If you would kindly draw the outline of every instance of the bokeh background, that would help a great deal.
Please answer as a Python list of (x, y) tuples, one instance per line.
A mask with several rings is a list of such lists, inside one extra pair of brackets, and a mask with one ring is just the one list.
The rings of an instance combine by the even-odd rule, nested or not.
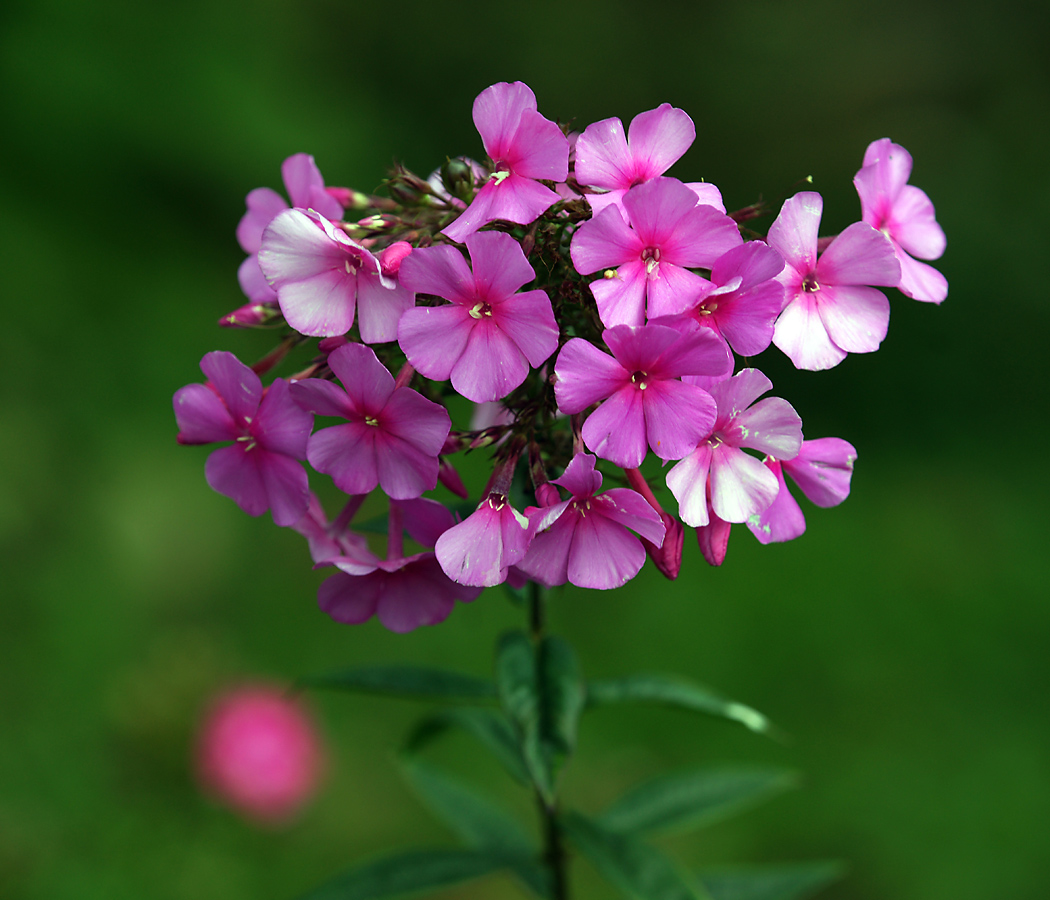
[[(293, 676), (373, 661), (411, 660), (487, 673), (494, 637), (521, 614), (495, 590), (436, 627), (397, 638), (376, 625), (338, 627), (315, 608), (316, 573), (301, 539), (209, 492), (202, 475), (207, 449), (177, 447), (170, 398), (212, 348), (261, 356), (268, 336), (217, 330), (215, 319), (239, 304), (235, 228), (248, 189), (279, 184), (279, 162), (297, 150), (314, 154), (328, 182), (373, 190), (395, 158), (424, 175), (447, 155), (482, 152), (469, 115), (473, 96), (495, 80), (526, 80), (547, 116), (586, 123), (671, 102), (693, 115), (699, 138), (672, 174), (717, 182), (731, 208), (786, 193), (807, 174), (825, 197), (824, 231), (837, 231), (860, 216), (851, 181), (868, 141), (888, 135), (914, 153), (914, 181), (932, 197), (948, 237), (949, 298), (940, 310), (894, 295), (890, 333), (878, 355), (851, 357), (830, 373), (797, 373), (772, 351), (759, 363), (804, 417), (808, 436), (842, 435), (860, 449), (852, 497), (836, 511), (807, 510), (810, 530), (795, 544), (762, 548), (738, 527), (722, 570), (707, 569), (690, 535), (682, 577), (671, 585), (651, 571), (614, 594), (567, 590), (554, 600), (552, 626), (577, 644), (589, 675), (658, 668), (686, 673), (768, 713), (791, 737), (783, 743), (665, 710), (594, 714), (564, 788), (571, 803), (595, 811), (629, 784), (670, 766), (731, 759), (789, 766), (803, 773), (802, 788), (745, 817), (662, 845), (689, 864), (844, 858), (851, 871), (823, 895), (832, 900), (1042, 899), (1050, 891), (1047, 518), (1045, 350), (1050, 56), (1037, 2), (713, 3), (539, 2), (522, 5), (184, 0), (152, 7), (133, 1), (10, 0), (0, 13), (0, 249), (4, 273), (0, 395), (0, 896), (14, 900), (266, 900), (293, 897), (360, 858), (410, 843), (450, 842), (401, 782), (391, 755), (420, 705), (332, 694), (313, 698), (333, 753), (326, 791), (293, 827), (259, 832), (198, 794), (188, 767), (188, 746), (203, 699), (233, 678)], [(436, 754), (529, 810), (464, 738)], [(511, 883), (494, 877), (447, 897), (518, 897)], [(576, 866), (581, 898), (611, 895), (583, 863)]]

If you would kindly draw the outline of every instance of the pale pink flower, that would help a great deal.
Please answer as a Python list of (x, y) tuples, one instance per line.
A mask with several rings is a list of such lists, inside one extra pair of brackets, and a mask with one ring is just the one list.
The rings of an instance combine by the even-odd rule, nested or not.
[(467, 519), (444, 532), (435, 544), (435, 552), (442, 569), (457, 584), (484, 587), (493, 586), (506, 580), (509, 568), (519, 563), (527, 551), (529, 540), (528, 521), (524, 515), (513, 508), (504, 493), (491, 491)]
[(268, 825), (279, 825), (294, 817), (314, 794), (324, 766), (324, 752), (316, 726), (304, 706), (285, 691), (266, 684), (247, 684), (224, 692), (213, 700), (202, 721), (196, 743), (195, 763), (199, 781), (206, 791), (251, 820)]
[(785, 286), (786, 304), (775, 326), (773, 343), (787, 355), (798, 369), (820, 370), (834, 367), (849, 354), (876, 351), (888, 330), (889, 302), (884, 294), (869, 285), (896, 286), (900, 280), (900, 269), (889, 238), (865, 222), (855, 222), (838, 235), (817, 259), (817, 239), (824, 201), (816, 192), (802, 192), (787, 200), (768, 233), (768, 243), (785, 259), (786, 266), (776, 279)]
[(913, 258), (936, 260), (943, 254), (946, 244), (944, 232), (936, 221), (933, 204), (921, 189), (907, 184), (912, 168), (912, 156), (903, 148), (886, 137), (870, 144), (864, 156), (863, 166), (854, 177), (854, 184), (861, 199), (862, 220), (885, 234), (891, 240), (901, 271), (900, 290), (907, 296), (926, 302), (941, 303), (947, 295), (947, 281), (939, 271)]
[(477, 96), (473, 108), (473, 118), (487, 153), (494, 165), (494, 172), (462, 214), (442, 232), (458, 243), (487, 223), (499, 219), (521, 224), (529, 224), (560, 199), (557, 193), (541, 184), (540, 180), (564, 181), (568, 171), (569, 143), (559, 127), (538, 113), (535, 95), (524, 83), (496, 83)]

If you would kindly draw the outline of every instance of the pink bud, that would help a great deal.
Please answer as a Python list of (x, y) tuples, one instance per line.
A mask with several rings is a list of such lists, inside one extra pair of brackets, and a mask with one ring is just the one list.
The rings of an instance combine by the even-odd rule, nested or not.
[(661, 510), (660, 516), (665, 528), (665, 535), (662, 545), (658, 546), (643, 538), (643, 543), (650, 558), (661, 573), (669, 580), (675, 580), (680, 572), (682, 557), (684, 537), (684, 531), (682, 523), (674, 516)]
[(465, 499), (469, 496), (469, 492), (463, 482), (457, 471), (447, 459), (441, 457), (439, 461), (438, 479), (449, 491), (458, 496)]
[(537, 503), (542, 507), (550, 507), (562, 502), (560, 494), (557, 489), (553, 484), (548, 482), (540, 484), (536, 487), (535, 492)]
[(720, 566), (724, 560), (726, 554), (731, 528), (731, 524), (719, 518), (715, 513), (710, 511), (710, 524), (697, 528), (697, 534), (698, 544), (702, 554), (710, 566)]
[(196, 766), (198, 778), (204, 790), (254, 822), (271, 825), (286, 823), (301, 809), (314, 793), (323, 768), (323, 751), (315, 725), (303, 706), (280, 689), (264, 684), (250, 684), (227, 690), (214, 699), (203, 717), (196, 744)]
[(250, 303), (236, 309), (219, 319), (218, 324), (223, 327), (243, 328), (259, 326), (266, 323), (279, 314), (276, 301), (272, 302)]
[(383, 275), (392, 276), (396, 275), (402, 262), (412, 251), (411, 245), (405, 241), (397, 241), (380, 252), (378, 255)]
[(344, 334), (331, 337), (325, 338), (320, 341), (318, 345), (318, 349), (327, 356), (340, 347), (350, 343)]

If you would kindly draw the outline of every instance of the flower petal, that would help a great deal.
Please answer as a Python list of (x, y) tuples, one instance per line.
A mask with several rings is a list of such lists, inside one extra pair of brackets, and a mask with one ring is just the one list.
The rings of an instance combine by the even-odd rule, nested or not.
[(401, 317), (398, 327), (398, 341), (410, 364), (424, 377), (439, 381), (446, 380), (465, 349), (476, 320), (472, 319), (466, 309), (458, 305), (440, 307), (415, 307), (407, 310)]
[(579, 587), (605, 590), (619, 587), (636, 576), (644, 564), (646, 555), (640, 540), (632, 535), (626, 528), (600, 516), (581, 516), (573, 534), (567, 562), (567, 575), (570, 582)]
[(710, 475), (711, 507), (718, 517), (728, 522), (741, 523), (769, 506), (777, 496), (777, 479), (761, 461), (734, 447), (723, 443), (714, 449)]
[(825, 286), (818, 294), (818, 311), (830, 338), (841, 349), (848, 352), (872, 352), (878, 349), (887, 332), (890, 312), (889, 302), (883, 293), (874, 288), (855, 285), (837, 285)]
[(748, 518), (746, 525), (760, 543), (782, 542), (794, 539), (804, 533), (806, 526), (804, 516), (800, 507), (786, 486), (780, 462), (775, 460), (766, 460), (765, 465), (774, 474), (778, 485), (778, 490), (775, 500), (764, 510)]
[(692, 453), (685, 457), (669, 470), (665, 479), (666, 485), (679, 503), (679, 516), (687, 525), (698, 527), (708, 524), (709, 512), (707, 500), (707, 484), (713, 453), (711, 443), (705, 440), (698, 445)]
[(450, 375), (453, 386), (461, 395), (475, 402), (482, 402), (502, 399), (524, 381), (529, 371), (529, 365), (524, 355), (511, 338), (501, 330), (491, 318), (485, 317), (479, 320), (471, 332), (461, 356), (452, 369)]
[(787, 305), (777, 320), (774, 333), (773, 343), (790, 358), (797, 369), (820, 370), (834, 367), (846, 357), (847, 353), (832, 342), (828, 335), (812, 293), (801, 293)]
[(523, 113), (527, 110), (537, 110), (537, 103), (533, 91), (521, 81), (512, 83), (497, 83), (482, 91), (475, 99), (472, 112), (474, 124), (481, 136), (487, 154), (494, 160), (503, 159), (512, 148)]
[(831, 285), (876, 285), (894, 287), (900, 282), (900, 268), (893, 251), (893, 245), (888, 237), (864, 222), (857, 222), (850, 225), (834, 239), (819, 259), (814, 272), (817, 281), (822, 288)]
[(233, 418), (235, 422), (249, 421), (256, 415), (263, 393), (261, 381), (256, 373), (231, 353), (223, 351), (213, 351), (202, 357), (200, 368), (219, 394)]
[(555, 364), (555, 393), (559, 409), (569, 415), (581, 412), (593, 404), (608, 397), (630, 380), (630, 374), (614, 358), (603, 352), (582, 338), (573, 338), (564, 345)]
[(402, 261), (398, 274), (400, 284), (412, 292), (434, 295), (456, 303), (470, 304), (475, 300), (476, 292), (474, 276), (460, 251), (451, 246), (441, 245), (415, 250)]
[(476, 288), (475, 293), (478, 299), (486, 300), (490, 303), (497, 303), (506, 299), (525, 284), (534, 280), (536, 276), (519, 243), (513, 236), (503, 232), (489, 231), (469, 235), (465, 241), (471, 260)]
[(665, 102), (655, 109), (640, 113), (631, 122), (628, 133), (628, 141), (634, 166), (632, 174), (636, 180), (640, 179), (649, 180), (661, 175), (687, 151), (695, 139), (695, 127), (690, 117), (683, 110), (676, 108)]
[(531, 365), (537, 368), (552, 355), (558, 346), (559, 331), (548, 296), (544, 290), (535, 290), (512, 295), (504, 302), (493, 308), (492, 318), (495, 323), (516, 345), (526, 357)]
[(844, 440), (836, 438), (824, 438), (804, 442), (799, 453), (795, 458), (784, 462), (784, 468), (811, 502), (825, 508), (836, 506), (849, 496), (851, 478), (857, 454), (853, 446)]
[(318, 472), (331, 475), (337, 487), (349, 494), (366, 494), (378, 485), (378, 475), (375, 444), (378, 428), (358, 421), (322, 429), (311, 436), (308, 443), (307, 456), (310, 463)]
[(818, 231), (822, 214), (823, 202), (821, 195), (815, 192), (800, 192), (784, 202), (780, 213), (769, 229), (767, 243), (779, 253), (788, 265), (801, 272), (810, 272), (816, 267)]
[(598, 409), (591, 413), (583, 424), (582, 437), (587, 448), (597, 455), (624, 468), (637, 468), (645, 458), (647, 445), (642, 393), (635, 385), (628, 384), (611, 395)]
[(313, 416), (296, 403), (289, 389), (289, 384), (283, 379), (276, 379), (266, 391), (255, 420), (250, 427), (250, 433), (265, 450), (301, 460), (306, 459), (307, 441), (313, 426)]
[(241, 432), (234, 422), (226, 406), (214, 391), (202, 384), (191, 384), (177, 390), (173, 398), (173, 406), (179, 431), (178, 442), (184, 444), (206, 444), (220, 441), (235, 440)]
[(576, 140), (574, 171), (579, 184), (610, 189), (630, 187), (632, 169), (632, 160), (628, 150), (626, 138), (621, 120), (614, 117), (590, 124)]

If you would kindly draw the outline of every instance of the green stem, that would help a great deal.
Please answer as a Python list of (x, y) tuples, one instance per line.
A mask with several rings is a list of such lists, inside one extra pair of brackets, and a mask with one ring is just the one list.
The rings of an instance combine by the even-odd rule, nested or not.
[[(550, 872), (552, 900), (569, 900), (568, 870), (567, 865), (568, 860), (558, 816), (557, 797), (553, 798), (547, 803), (537, 790), (536, 799), (543, 827), (543, 860)], [(529, 582), (527, 588), (529, 623), (530, 632), (537, 649), (544, 636), (546, 623), (546, 591), (536, 582)]]

